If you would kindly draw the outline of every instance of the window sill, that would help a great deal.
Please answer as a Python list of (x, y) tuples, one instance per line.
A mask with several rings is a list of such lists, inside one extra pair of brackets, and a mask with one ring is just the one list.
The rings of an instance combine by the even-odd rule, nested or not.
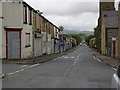
[(27, 24), (27, 22), (24, 22), (24, 24)]
[(29, 23), (29, 25), (32, 25), (32, 23)]
[(31, 47), (31, 45), (27, 45), (27, 46), (24, 47), (27, 48)]

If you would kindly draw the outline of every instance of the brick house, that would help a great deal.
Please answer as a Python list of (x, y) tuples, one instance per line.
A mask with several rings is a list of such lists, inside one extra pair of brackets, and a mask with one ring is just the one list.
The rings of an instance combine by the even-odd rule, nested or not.
[(101, 50), (102, 46), (101, 45), (102, 41), (101, 43), (101, 36), (102, 38), (101, 33), (102, 27), (101, 29), (102, 25), (102, 16), (104, 11), (114, 11), (115, 9), (115, 8), (114, 4), (115, 0), (111, 0), (110, 2), (106, 1), (105, 3), (105, 0), (99, 0), (99, 13), (98, 26), (98, 30), (96, 32), (97, 35), (96, 40), (96, 46), (97, 50), (101, 53), (102, 52)]
[(102, 16), (102, 20), (101, 35), (101, 50), (102, 54), (103, 54), (110, 56), (117, 57), (117, 41), (118, 27), (118, 12), (116, 11), (104, 11)]

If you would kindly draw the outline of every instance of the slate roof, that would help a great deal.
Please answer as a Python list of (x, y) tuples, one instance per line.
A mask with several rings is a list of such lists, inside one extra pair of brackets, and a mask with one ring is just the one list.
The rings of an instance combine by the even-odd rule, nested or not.
[(92, 40), (96, 40), (96, 38), (91, 38), (93, 39), (89, 39)]
[(106, 28), (118, 28), (118, 11), (104, 11), (103, 14), (105, 18), (106, 16), (106, 21), (107, 19), (106, 24)]

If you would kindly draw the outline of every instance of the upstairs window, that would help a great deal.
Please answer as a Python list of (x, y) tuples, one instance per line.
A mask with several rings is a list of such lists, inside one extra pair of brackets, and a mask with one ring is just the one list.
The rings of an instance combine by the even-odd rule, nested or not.
[(23, 20), (24, 24), (27, 24), (27, 6), (24, 5), (23, 8)]
[(36, 29), (37, 27), (37, 14), (35, 14), (34, 19), (34, 23)]
[(48, 28), (49, 26), (49, 35), (50, 33), (50, 22)]
[(29, 25), (32, 25), (32, 9), (29, 9)]

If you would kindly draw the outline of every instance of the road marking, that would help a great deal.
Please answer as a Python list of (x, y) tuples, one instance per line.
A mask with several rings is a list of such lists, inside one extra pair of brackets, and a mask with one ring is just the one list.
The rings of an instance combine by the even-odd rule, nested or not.
[[(73, 64), (73, 66), (72, 66), (68, 69), (64, 75), (65, 77), (68, 73), (69, 75), (69, 73), (72, 69), (74, 65), (75, 66), (77, 62), (80, 57), (80, 55), (78, 55), (78, 56), (75, 60)], [(75, 58), (75, 57), (74, 56), (74, 58)]]
[(73, 66), (74, 66), (77, 60), (76, 58), (73, 64)]
[[(33, 65), (32, 65), (23, 69), (18, 70), (14, 72), (7, 74), (8, 76), (19, 73), (20, 72), (25, 71), (26, 70), (37, 66), (41, 64), (35, 64)], [(25, 66), (24, 65), (24, 67), (25, 67)]]
[(71, 59), (74, 59), (76, 57), (71, 57)]
[(52, 59), (55, 61), (58, 59), (56, 58), (57, 59)]
[(103, 62), (99, 59), (96, 59), (100, 62)]
[(29, 65), (24, 65), (22, 66), (20, 67), (22, 68), (27, 67)]
[(15, 74), (13, 73), (9, 73), (8, 76)]
[(71, 57), (66, 56), (62, 57), (65, 59), (69, 58)]
[(24, 71), (26, 69), (21, 69), (20, 72)]
[(99, 59), (97, 59), (94, 55), (93, 57), (94, 59), (100, 62), (103, 62)]
[(39, 65), (41, 64), (33, 64), (35, 65), (30, 65), (32, 66), (28, 67), (28, 69), (34, 67), (38, 66)]
[(113, 70), (117, 71), (117, 69), (112, 67)]
[(73, 66), (75, 66), (80, 56), (80, 55), (75, 59), (75, 63), (74, 61)]
[[(61, 57), (57, 57), (59, 58), (69, 59), (68, 58), (74, 59), (75, 57), (63, 56)], [(55, 60), (54, 58), (53, 60)]]

